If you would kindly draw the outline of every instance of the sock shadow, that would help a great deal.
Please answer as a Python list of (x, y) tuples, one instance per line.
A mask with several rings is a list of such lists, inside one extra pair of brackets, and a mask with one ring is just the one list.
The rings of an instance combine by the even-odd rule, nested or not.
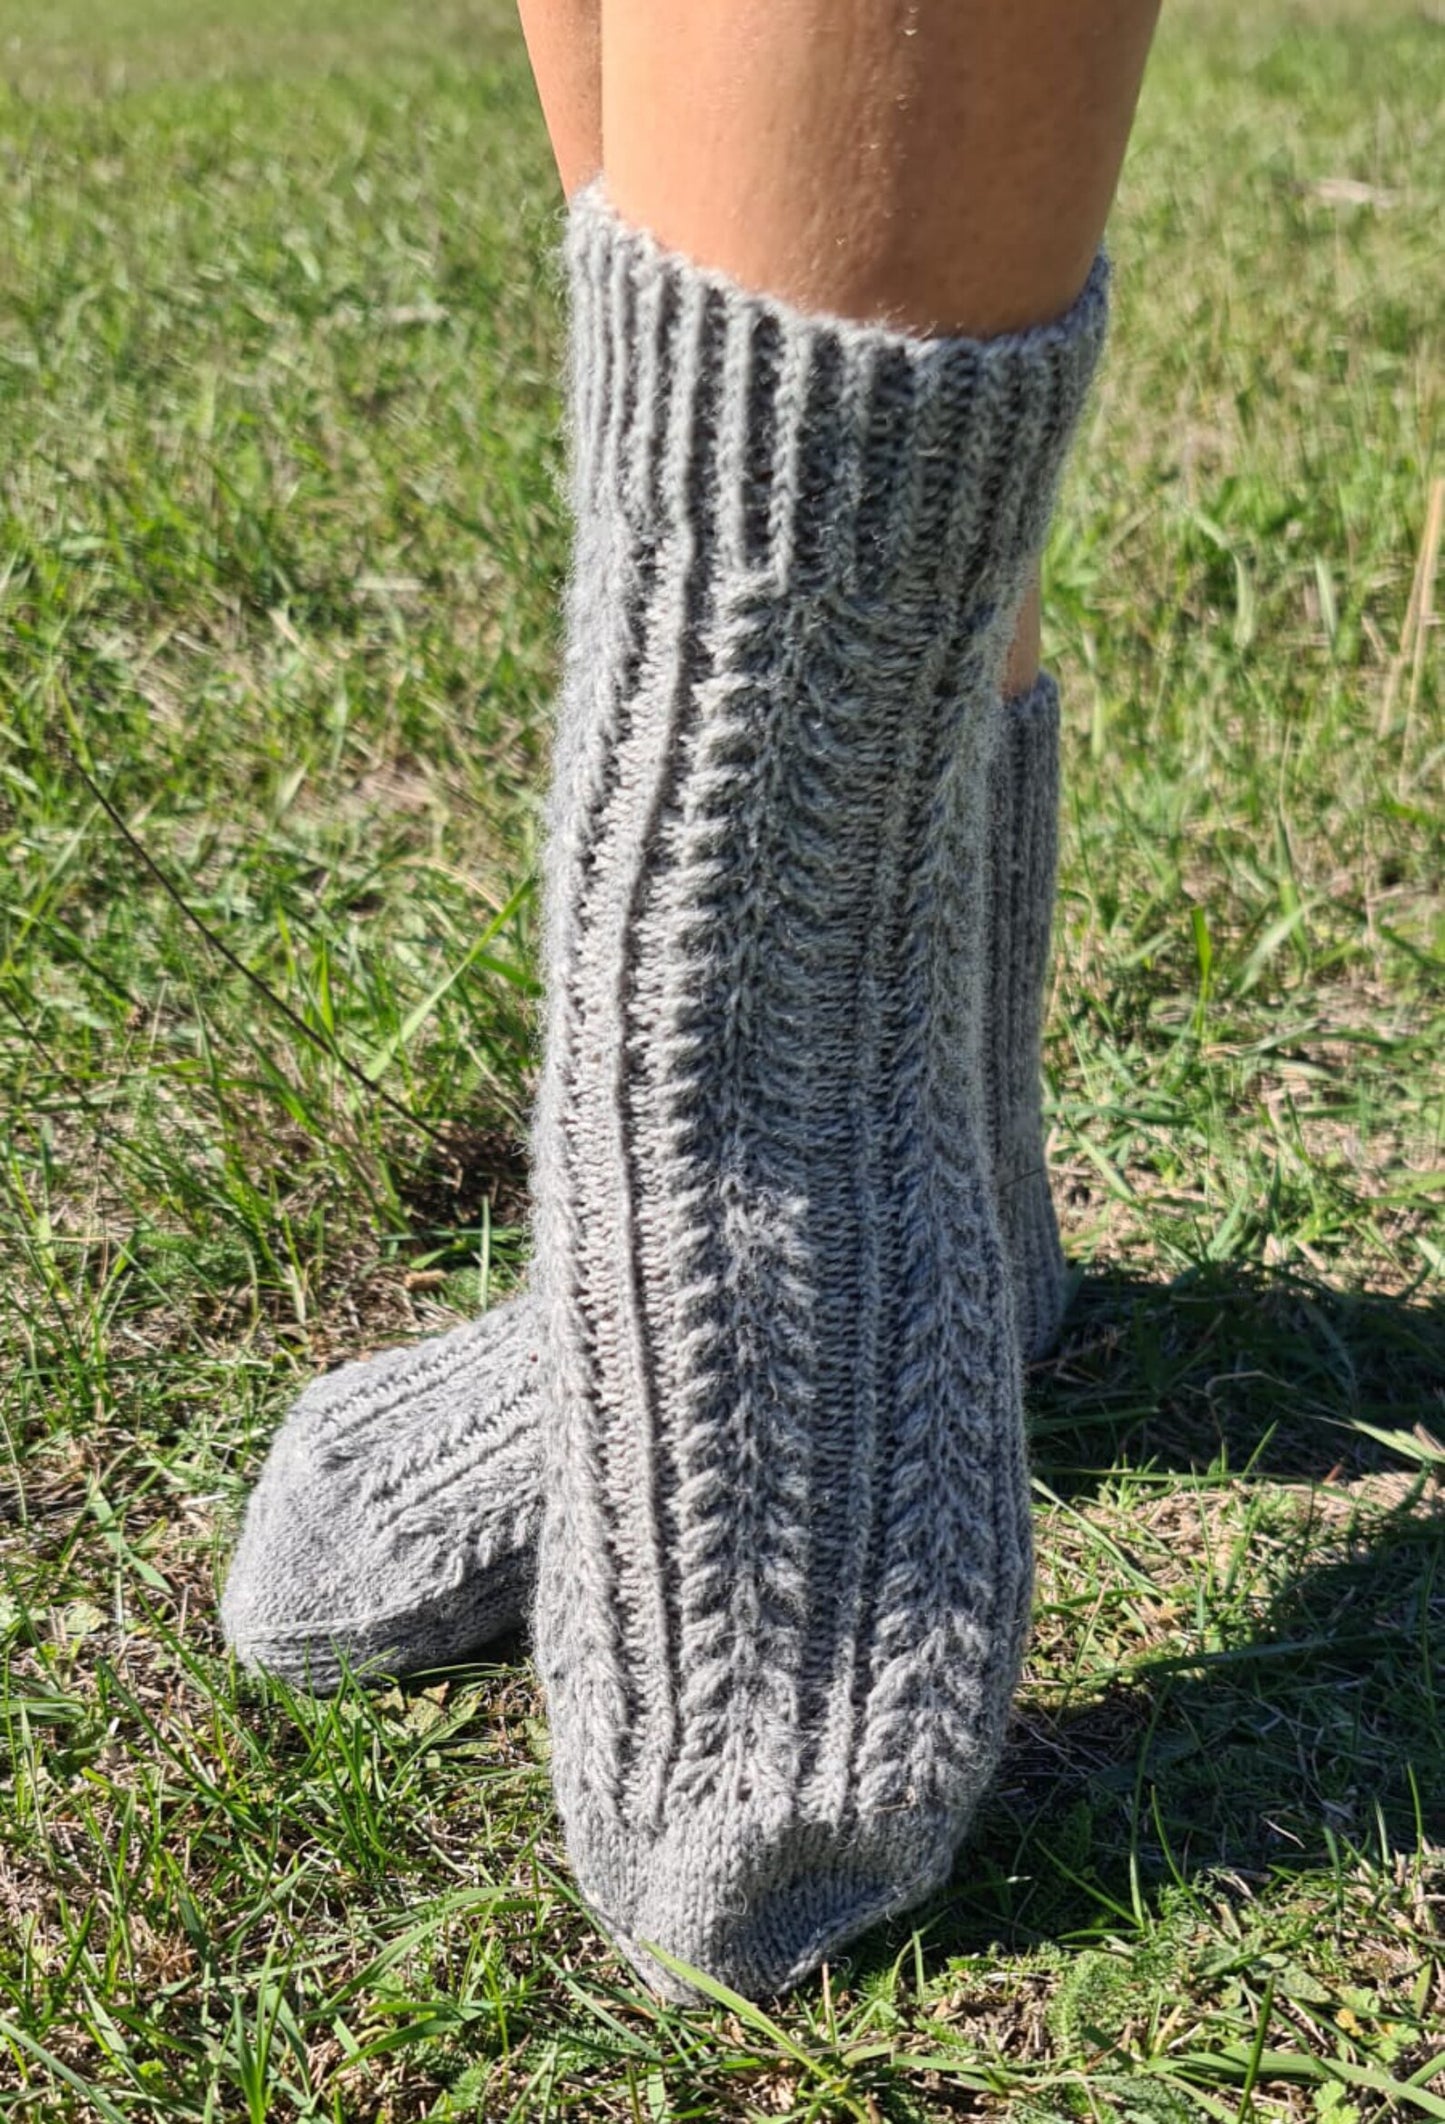
[(1216, 1470), (1275, 1481), (1324, 1482), (1401, 1463), (1361, 1425), (1393, 1433), (1445, 1419), (1445, 1302), (1334, 1289), (1291, 1273), (1232, 1268), (1197, 1271), (1167, 1286), (1111, 1271), (1085, 1279), (1073, 1304), (1058, 1355), (1035, 1369), (1028, 1386), (1035, 1471), (1061, 1496), (1088, 1494), (1116, 1468), (1203, 1473)]
[[(1333, 1291), (1292, 1275), (1215, 1270), (1166, 1287), (1111, 1273), (1085, 1281), (1058, 1355), (1029, 1381), (1035, 1475), (1057, 1497), (1103, 1523), (1138, 1599), (1118, 1675), (1068, 1689), (1024, 1690), (1012, 1746), (949, 1888), (924, 1915), (930, 1958), (1032, 1944), (1127, 1926), (1170, 1894), (1240, 1892), (1288, 1873), (1445, 1842), (1445, 1501), (1437, 1443), (1445, 1437), (1445, 1303)], [(1137, 1616), (1150, 1613), (1149, 1565), (1136, 1566), (1118, 1515), (1097, 1512), (1107, 1490), (1123, 1482), (1133, 1498), (1178, 1498), (1181, 1567), (1160, 1599), (1160, 1655), (1151, 1656)], [(1202, 1541), (1200, 1509), (1238, 1483), (1252, 1486), (1249, 1547), (1268, 1558), (1268, 1597), (1220, 1592), (1232, 1544)], [(1177, 1653), (1192, 1624), (1191, 1572), (1211, 1576), (1212, 1641), (1198, 1659)], [(859, 1969), (891, 1959), (907, 1926), (864, 1949)], [(1147, 1477), (1191, 1475), (1197, 1483), (1150, 1486)], [(1077, 1641), (1080, 1617), (1060, 1625)]]

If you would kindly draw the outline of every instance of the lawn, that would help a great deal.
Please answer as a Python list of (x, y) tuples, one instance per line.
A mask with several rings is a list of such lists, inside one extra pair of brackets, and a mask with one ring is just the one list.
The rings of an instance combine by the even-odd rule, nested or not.
[(769, 2013), (659, 2009), (579, 1910), (548, 1795), (545, 1726), (525, 1643), (422, 1685), (316, 1704), (238, 1676), (221, 1649), (215, 1605), (242, 1499), (288, 1398), (318, 1366), (456, 1322), (525, 1272), (525, 1125), (536, 1065), (536, 854), (566, 528), (558, 488), (558, 200), (516, 29), (491, 1), (0, 0), (0, 1417), (0, 2119), (700, 2119), (1445, 2118), (1445, 690), (1434, 591), (1444, 518), (1445, 17), (1437, 7), (1178, 1), (1155, 57), (1115, 220), (1116, 332), (1049, 551), (1047, 645), (1067, 704), (1064, 860), (1047, 1054), (1057, 1195), (1082, 1281), (1062, 1351), (1030, 1376), (1040, 1574), (1035, 1641), (1005, 1767), (948, 1891)]

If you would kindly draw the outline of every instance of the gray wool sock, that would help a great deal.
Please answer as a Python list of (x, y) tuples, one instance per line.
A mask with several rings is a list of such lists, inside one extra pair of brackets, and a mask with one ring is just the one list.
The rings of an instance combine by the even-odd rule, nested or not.
[(617, 221), (594, 188), (572, 206), (574, 566), (547, 861), (547, 1043), (535, 1135), (536, 1287), (543, 1310), (543, 1497), (535, 1634), (552, 1724), (554, 1780), (578, 1883), (602, 1921), (661, 1990), (681, 1988), (646, 1952), (650, 1942), (752, 1995), (770, 1994), (942, 1881), (998, 1755), (1026, 1632), (1032, 1571), (1019, 1364), (1005, 1247), (992, 1187), (984, 1054), (989, 818), (1005, 649), (1103, 332), (1103, 267), (1058, 325), (981, 344), (807, 317), (692, 266)]
[[(522, 1627), (529, 1598), (540, 1513), (539, 1310), (525, 1293), (465, 1329), (349, 1366), (304, 1392), (271, 1449), (229, 1575), (222, 1615), (228, 1639), (245, 1662), (317, 1689), (335, 1687), (343, 1657), (354, 1672), (397, 1673), (461, 1661), (492, 1637)], [(1023, 1355), (1040, 1356), (1055, 1334), (1067, 1287), (1044, 1167), (1038, 1060), (1055, 858), (1058, 708), (1053, 680), (1042, 676), (1029, 694), (1006, 701), (984, 814), (989, 822), (987, 960), (981, 989), (986, 1023), (982, 1053), (995, 1193)], [(426, 1543), (406, 1538), (397, 1500), (424, 1483), (428, 1500)], [(396, 1558), (405, 1556), (405, 1592), (398, 1607)]]
[(295, 1405), (273, 1444), (248, 1505), (220, 1608), (226, 1641), (244, 1663), (323, 1694), (339, 1686), (343, 1662), (357, 1672), (394, 1673), (451, 1663), (518, 1623), (529, 1597), (538, 1520), (536, 1346), (529, 1306), (513, 1302), (450, 1334), (343, 1367), (311, 1383)]

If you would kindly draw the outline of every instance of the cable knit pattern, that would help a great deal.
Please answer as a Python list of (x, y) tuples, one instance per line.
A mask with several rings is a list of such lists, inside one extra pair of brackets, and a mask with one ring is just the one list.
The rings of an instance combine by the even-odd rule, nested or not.
[(990, 925), (988, 794), (1002, 737), (1001, 664), (1104, 328), (1104, 268), (1058, 325), (979, 344), (807, 317), (692, 266), (619, 222), (594, 187), (571, 210), (574, 567), (547, 862), (547, 1041), (534, 1147), (544, 1509), (535, 1628), (553, 1728), (553, 1774), (580, 1886), (610, 1929), (664, 1989), (652, 1942), (754, 1995), (772, 1992), (943, 1879), (999, 1748), (1023, 1646), (1030, 1589), (1029, 1522), (1012, 1295), (993, 1186), (984, 1033)]
[(221, 1604), (225, 1638), (243, 1662), (321, 1694), (338, 1687), (343, 1663), (357, 1673), (396, 1673), (453, 1662), (518, 1622), (528, 1601), (539, 1514), (537, 1355), (531, 1306), (513, 1302), (452, 1333), (343, 1367), (308, 1386), (277, 1435), (251, 1498)]
[[(350, 1366), (308, 1388), (273, 1445), (230, 1575), (223, 1612), (228, 1638), (247, 1663), (278, 1671), (295, 1684), (334, 1688), (342, 1656), (355, 1672), (396, 1673), (462, 1661), (488, 1639), (523, 1625), (541, 1513), (539, 1307), (524, 1293), (468, 1329)], [(1029, 694), (1003, 702), (1003, 729), (985, 802), (989, 849), (981, 1053), (995, 1200), (1011, 1277), (1014, 1314), (1024, 1357), (1041, 1356), (1056, 1332), (1067, 1286), (1045, 1171), (1038, 1066), (1056, 846), (1058, 707), (1053, 680), (1042, 676)], [(940, 892), (963, 895), (970, 875), (967, 858), (941, 867)], [(404, 1607), (397, 1607), (397, 1557), (407, 1565)], [(962, 905), (944, 918), (956, 934), (969, 919)], [(951, 1058), (961, 1063), (969, 1043), (960, 1037)]]

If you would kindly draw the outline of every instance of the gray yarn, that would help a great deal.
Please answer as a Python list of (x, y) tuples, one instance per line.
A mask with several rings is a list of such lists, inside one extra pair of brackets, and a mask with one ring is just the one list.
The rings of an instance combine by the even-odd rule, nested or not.
[(1059, 703), (1054, 680), (1042, 673), (1031, 690), (1005, 706), (1002, 739), (989, 797), (987, 950), (995, 986), (985, 994), (984, 1069), (994, 1191), (1010, 1267), (1014, 1308), (1021, 1352), (1029, 1361), (1043, 1356), (1057, 1337), (1071, 1288), (1049, 1189), (1041, 1098), (1040, 1058), (1057, 862), (1059, 761)]
[[(538, 1377), (541, 1324), (535, 1299), (524, 1293), (465, 1329), (343, 1368), (308, 1388), (285, 1423), (265, 1465), (228, 1580), (222, 1616), (229, 1640), (246, 1663), (280, 1672), (294, 1684), (333, 1688), (343, 1660), (355, 1672), (398, 1673), (461, 1662), (493, 1636), (521, 1628), (532, 1582), (541, 1503)], [(1037, 1062), (1055, 870), (1058, 710), (1053, 680), (1043, 676), (1028, 694), (1003, 702), (1004, 729), (984, 807), (989, 824), (988, 955), (982, 986), (986, 1030), (982, 1051), (993, 1180), (1023, 1354), (1039, 1357), (1053, 1339), (1067, 1287), (1044, 1163)], [(410, 1493), (427, 1487), (427, 1544), (405, 1539)], [(393, 1472), (384, 1480), (354, 1479), (374, 1461)], [(323, 1408), (328, 1444), (313, 1449)], [(405, 1593), (398, 1593), (397, 1558), (405, 1558)], [(438, 1437), (455, 1441), (439, 1463)]]
[(1104, 268), (1059, 325), (985, 343), (932, 340), (800, 314), (690, 265), (618, 222), (594, 188), (572, 208), (574, 568), (547, 863), (547, 1045), (535, 1134), (536, 1286), (544, 1314), (543, 1515), (535, 1631), (552, 1724), (554, 1781), (581, 1890), (659, 1989), (679, 1988), (645, 1952), (651, 1942), (754, 1996), (775, 1991), (942, 1880), (997, 1757), (1026, 1634), (1032, 1564), (1013, 1307), (991, 1175), (984, 1050), (989, 784), (1001, 735), (1001, 664), (1104, 328)]
[(362, 1674), (394, 1673), (451, 1663), (517, 1623), (529, 1596), (538, 1514), (536, 1348), (527, 1309), (514, 1302), (451, 1334), (343, 1367), (308, 1386), (277, 1435), (251, 1497), (220, 1607), (225, 1638), (243, 1662), (321, 1694), (337, 1688), (344, 1664)]

